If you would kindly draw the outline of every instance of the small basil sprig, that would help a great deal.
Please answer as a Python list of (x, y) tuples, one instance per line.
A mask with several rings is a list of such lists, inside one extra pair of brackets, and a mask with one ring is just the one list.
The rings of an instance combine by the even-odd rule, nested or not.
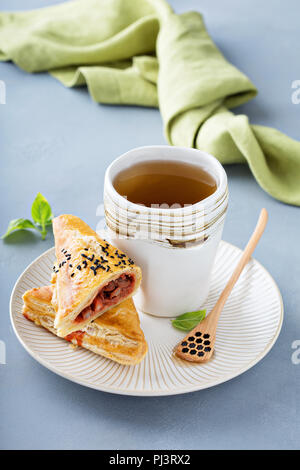
[(9, 224), (6, 232), (1, 238), (3, 239), (9, 236), (13, 232), (20, 230), (27, 229), (34, 229), (41, 233), (42, 239), (44, 240), (46, 236), (47, 232), (47, 226), (51, 223), (53, 216), (51, 208), (46, 198), (40, 193), (38, 193), (32, 205), (31, 211), (33, 222), (31, 220), (22, 218), (11, 220)]
[(38, 193), (32, 205), (31, 212), (33, 220), (41, 229), (42, 239), (45, 239), (46, 233), (47, 233), (46, 226), (50, 224), (53, 217), (52, 211), (50, 206), (46, 198), (40, 193)]
[(177, 319), (172, 320), (172, 325), (176, 328), (184, 331), (188, 331), (192, 330), (195, 326), (205, 318), (206, 310), (198, 310), (200, 311), (188, 312), (183, 314), (176, 318)]

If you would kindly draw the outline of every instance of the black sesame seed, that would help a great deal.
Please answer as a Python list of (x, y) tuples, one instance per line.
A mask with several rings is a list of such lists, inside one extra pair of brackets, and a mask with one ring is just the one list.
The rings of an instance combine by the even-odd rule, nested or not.
[(106, 271), (106, 272), (110, 271), (110, 266), (107, 266)]
[(88, 251), (88, 248), (84, 248), (85, 251)]
[(85, 258), (89, 258), (88, 257), (86, 254), (82, 253), (81, 252), (81, 256)]
[(69, 264), (69, 267), (72, 268), (73, 267), (72, 264)]
[(59, 267), (60, 269), (62, 265), (62, 264), (60, 262)]
[(183, 348), (182, 351), (183, 353), (187, 353), (189, 351), (188, 348)]
[(72, 278), (74, 275), (74, 273), (72, 273), (71, 276)]
[(93, 261), (94, 257), (94, 253), (91, 257), (87, 257), (87, 258), (89, 261)]
[(81, 270), (81, 266), (79, 264), (77, 267), (78, 270)]

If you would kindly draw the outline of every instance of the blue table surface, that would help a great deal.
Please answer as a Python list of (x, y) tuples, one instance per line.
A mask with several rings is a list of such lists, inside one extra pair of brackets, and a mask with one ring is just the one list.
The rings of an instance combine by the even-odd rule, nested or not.
[[(196, 449), (299, 448), (300, 438), (299, 382), (300, 367), (292, 363), (292, 343), (300, 338), (300, 250), (299, 245), (300, 209), (280, 203), (267, 195), (257, 184), (246, 165), (226, 166), (230, 189), (230, 205), (224, 232), (224, 239), (242, 248), (254, 226), (260, 209), (266, 206), (270, 216), (268, 228), (254, 255), (270, 272), (278, 284), (284, 300), (285, 318), (281, 334), (273, 349), (259, 364), (239, 377), (214, 388), (179, 396), (150, 398), (118, 396), (85, 388), (55, 375), (35, 361), (22, 347), (13, 333), (9, 318), (9, 298), (16, 279), (29, 263), (54, 243), (52, 235), (43, 241), (32, 233), (17, 233), (1, 244), (0, 340), (6, 344), (6, 364), (0, 364), (0, 447), (8, 449), (147, 449)], [(30, 75), (10, 63), (1, 63), (0, 78), (6, 85), (6, 105), (0, 105), (1, 205), (0, 233), (4, 232), (10, 218), (30, 217), (30, 204), (39, 190), (50, 200), (55, 213), (72, 213), (81, 217), (93, 227), (97, 224), (96, 207), (102, 201), (103, 177), (107, 165), (123, 152), (138, 146), (165, 143), (159, 110), (134, 107), (104, 106), (93, 103), (85, 89), (67, 89), (46, 73)], [(252, 122), (276, 127), (299, 140), (300, 105), (292, 104), (292, 81), (300, 79), (299, 64), (300, 35), (299, 30), (300, 2), (296, 0), (262, 2), (258, 0), (201, 0), (171, 0), (176, 12), (192, 9), (200, 10), (204, 14), (209, 32), (226, 57), (253, 80), (260, 92), (256, 99), (236, 110), (247, 114)], [(1, 0), (1, 10), (29, 9), (59, 3), (53, 0)]]

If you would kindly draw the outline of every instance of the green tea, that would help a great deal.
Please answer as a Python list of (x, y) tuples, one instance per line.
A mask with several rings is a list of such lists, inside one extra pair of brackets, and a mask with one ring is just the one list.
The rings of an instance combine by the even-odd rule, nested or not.
[(169, 206), (177, 205), (181, 207), (185, 205), (194, 204), (206, 198), (214, 193), (217, 187), (216, 182), (210, 174), (200, 167), (192, 164), (174, 161), (153, 160), (136, 164), (120, 172), (115, 178), (113, 182), (114, 187), (119, 194), (125, 197), (131, 202), (148, 206), (165, 204)]

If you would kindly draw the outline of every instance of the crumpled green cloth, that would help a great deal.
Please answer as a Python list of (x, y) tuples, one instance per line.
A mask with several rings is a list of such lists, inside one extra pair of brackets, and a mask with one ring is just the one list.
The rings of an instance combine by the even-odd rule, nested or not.
[(223, 164), (247, 161), (255, 178), (262, 188), (275, 198), (290, 204), (300, 205), (300, 143), (274, 129), (257, 125), (250, 125), (246, 115), (234, 115), (229, 109), (246, 102), (256, 95), (256, 88), (246, 76), (226, 60), (207, 33), (201, 14), (192, 11), (178, 16), (164, 0), (77, 0), (55, 6), (27, 12), (0, 13), (0, 60), (11, 60), (27, 72), (48, 71), (67, 87), (87, 85), (91, 96), (96, 102), (148, 106), (159, 106), (163, 118), (166, 136), (170, 144), (197, 148), (215, 155)]

